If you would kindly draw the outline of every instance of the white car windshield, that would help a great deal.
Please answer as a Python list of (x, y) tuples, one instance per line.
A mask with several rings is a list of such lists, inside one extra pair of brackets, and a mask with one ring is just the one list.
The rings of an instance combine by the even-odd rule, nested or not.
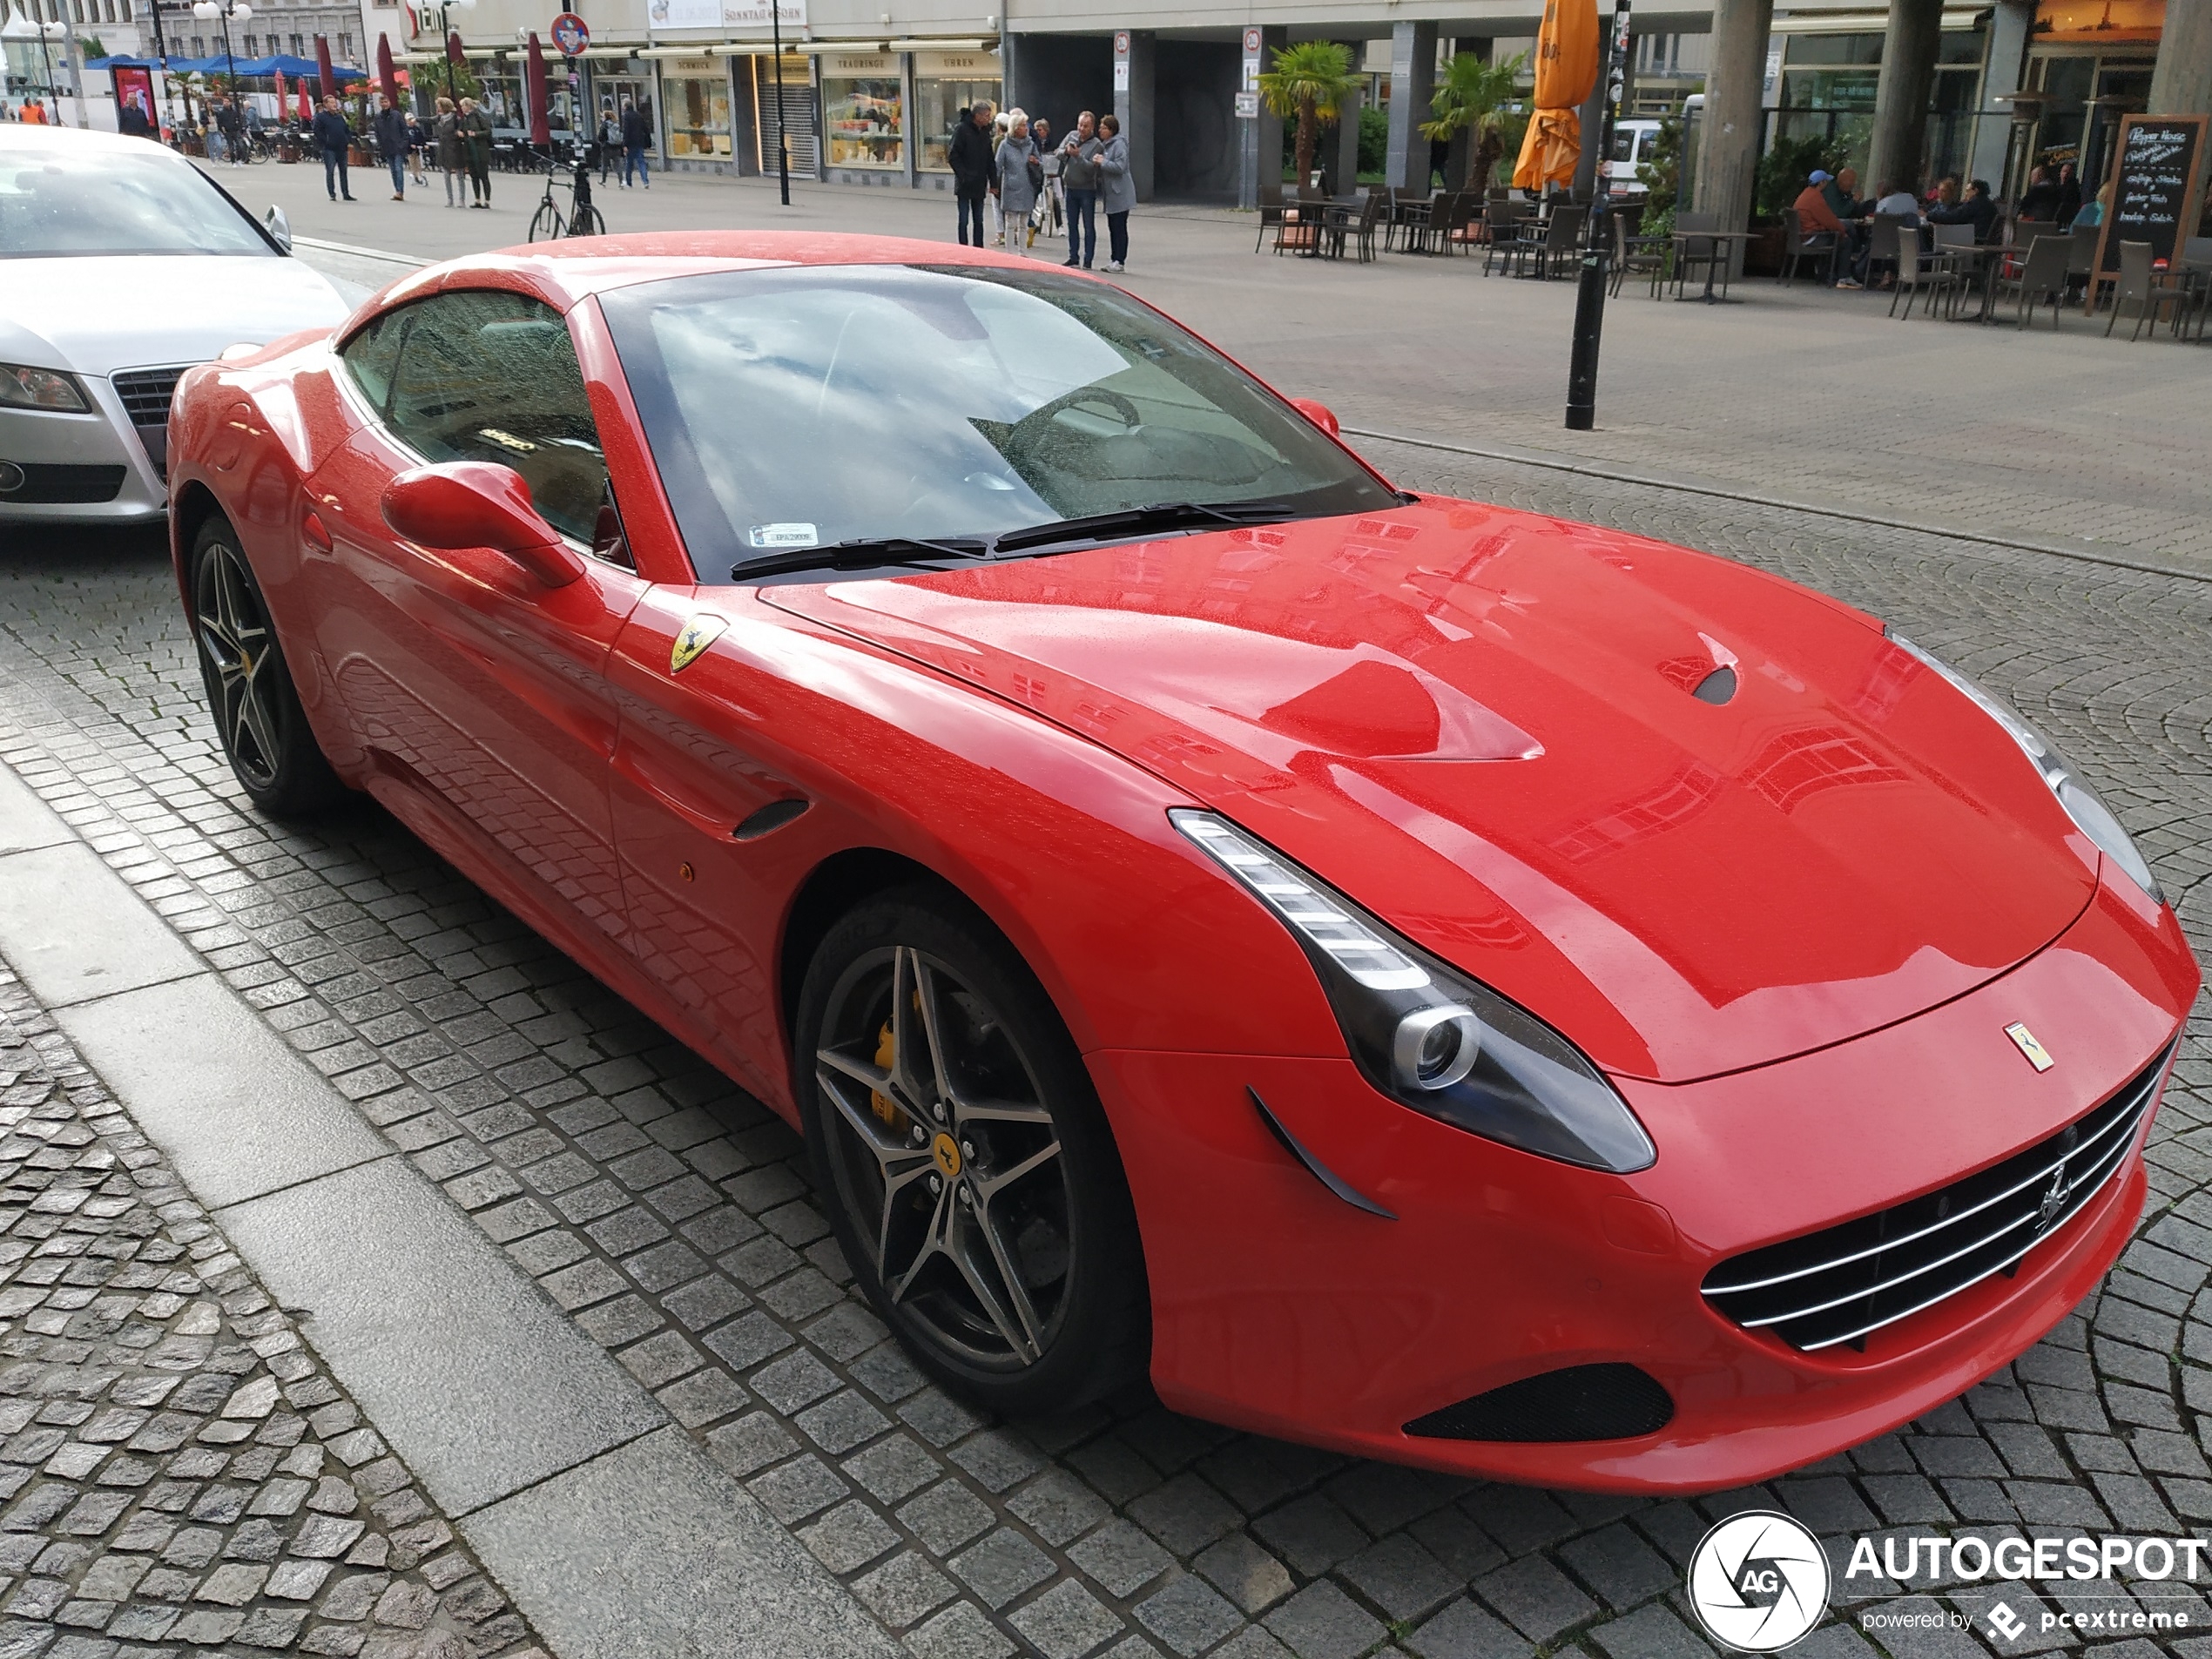
[(701, 577), (711, 581), (776, 551), (887, 538), (985, 538), (1069, 519), (1183, 502), (1231, 509), (1264, 503), (1277, 518), (1367, 511), (1396, 504), (1393, 493), (1305, 419), (1184, 330), (1110, 286), (1053, 273), (975, 266), (855, 266), (772, 269), (673, 279), (614, 292), (602, 300), (660, 471)]
[(0, 258), (185, 254), (276, 256), (273, 249), (239, 208), (194, 167), (149, 143), (141, 152), (126, 150), (0, 147)]

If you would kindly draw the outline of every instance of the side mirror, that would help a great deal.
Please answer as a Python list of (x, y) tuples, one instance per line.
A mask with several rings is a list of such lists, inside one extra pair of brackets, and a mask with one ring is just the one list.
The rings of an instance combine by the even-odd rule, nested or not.
[(548, 588), (565, 585), (582, 576), (583, 561), (534, 509), (527, 483), (514, 469), (492, 462), (453, 462), (411, 469), (396, 476), (384, 491), (380, 506), (386, 523), (398, 535), (423, 547), (444, 551), (488, 547), (511, 557)]
[(264, 218), (264, 227), (271, 238), (285, 253), (290, 253), (293, 246), (293, 239), (288, 217), (281, 206), (272, 205)]
[(1291, 405), (1334, 439), (1340, 436), (1340, 425), (1338, 418), (1328, 407), (1314, 400), (1298, 398), (1290, 400)]

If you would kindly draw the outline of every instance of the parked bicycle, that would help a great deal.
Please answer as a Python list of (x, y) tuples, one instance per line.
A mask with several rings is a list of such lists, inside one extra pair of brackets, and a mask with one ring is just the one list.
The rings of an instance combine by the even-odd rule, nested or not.
[[(591, 201), (591, 145), (570, 145), (567, 158), (572, 169), (570, 177), (563, 180), (560, 156), (554, 156), (549, 166), (545, 192), (530, 221), (528, 241), (606, 234), (606, 226), (603, 217)], [(556, 194), (556, 187), (565, 184), (569, 199), (566, 212)]]

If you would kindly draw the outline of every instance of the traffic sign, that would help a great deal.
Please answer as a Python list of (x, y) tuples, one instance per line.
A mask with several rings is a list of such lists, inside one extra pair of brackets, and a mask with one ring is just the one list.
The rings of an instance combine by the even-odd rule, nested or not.
[(590, 34), (588, 27), (580, 17), (571, 11), (563, 11), (555, 18), (550, 31), (554, 44), (563, 55), (571, 58), (582, 54), (590, 44)]

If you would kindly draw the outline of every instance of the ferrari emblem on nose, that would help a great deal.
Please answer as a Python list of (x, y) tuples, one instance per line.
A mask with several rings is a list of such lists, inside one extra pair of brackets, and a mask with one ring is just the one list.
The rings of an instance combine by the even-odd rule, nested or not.
[(671, 673), (680, 672), (706, 650), (727, 626), (725, 619), (710, 613), (701, 613), (689, 619), (675, 638), (671, 655)]
[(2006, 1034), (2038, 1073), (2047, 1072), (2055, 1064), (2053, 1057), (2026, 1024), (2015, 1022), (2005, 1028)]

